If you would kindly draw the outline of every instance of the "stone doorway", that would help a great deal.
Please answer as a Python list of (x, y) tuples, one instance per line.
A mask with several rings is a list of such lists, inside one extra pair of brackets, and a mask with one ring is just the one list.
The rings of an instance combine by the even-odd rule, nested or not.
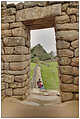
[(51, 3), (49, 2), (45, 4), (44, 3), (40, 4), (39, 2), (39, 4), (35, 2), (35, 5), (31, 5), (30, 2), (27, 6), (26, 4), (20, 6), (19, 4), (17, 5), (8, 5), (2, 1), (2, 50), (2, 97), (11, 96), (18, 98), (24, 98), (27, 93), (28, 96), (30, 88), (29, 82), (30, 84), (30, 30), (36, 29), (53, 27), (54, 26), (56, 33), (57, 50), (59, 61), (58, 59), (59, 65), (59, 71), (60, 85), (61, 99), (62, 101), (66, 101), (74, 99), (78, 99), (78, 89), (79, 69), (78, 71), (79, 65), (78, 67), (79, 60), (79, 56), (78, 52), (79, 48), (78, 43), (78, 2), (55, 2)]

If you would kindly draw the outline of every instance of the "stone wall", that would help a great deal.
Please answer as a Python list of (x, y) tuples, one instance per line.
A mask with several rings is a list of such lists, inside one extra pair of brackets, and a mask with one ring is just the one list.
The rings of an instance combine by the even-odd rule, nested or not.
[(66, 2), (68, 1), (62, 2), (49, 2), (51, 1), (43, 2), (28, 2), (27, 0), (27, 2), (15, 4), (8, 4), (5, 2), (1, 2), (1, 22), (2, 20), (1, 27), (2, 31), (1, 32), (2, 42), (1, 46), (2, 60), (2, 80), (1, 78), (2, 86), (1, 84), (2, 90), (1, 88), (2, 94), (2, 99), (7, 96), (11, 96), (19, 98), (25, 98), (26, 95), (28, 95), (30, 87), (29, 83), (30, 81), (30, 30), (33, 29), (55, 27), (56, 36), (57, 52), (59, 59), (58, 61), (59, 65), (59, 69), (60, 87), (61, 97), (62, 101), (65, 101), (74, 99), (78, 99), (78, 95), (79, 69), (79, 53), (79, 45), (78, 47), (79, 41), (78, 34), (79, 30), (78, 26), (79, 18), (79, 10), (78, 12), (79, 3), (74, 1), (75, 2)]

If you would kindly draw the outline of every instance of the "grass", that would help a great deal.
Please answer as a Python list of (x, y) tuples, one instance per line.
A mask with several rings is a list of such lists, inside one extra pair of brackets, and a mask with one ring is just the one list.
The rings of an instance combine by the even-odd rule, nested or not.
[[(41, 71), (42, 78), (43, 82), (45, 88), (48, 89), (58, 90), (59, 88), (59, 82), (58, 71), (57, 66), (58, 68), (58, 63), (56, 62), (42, 62), (44, 63), (40, 63)], [(33, 75), (33, 70), (36, 65), (36, 63), (31, 63), (31, 80)]]

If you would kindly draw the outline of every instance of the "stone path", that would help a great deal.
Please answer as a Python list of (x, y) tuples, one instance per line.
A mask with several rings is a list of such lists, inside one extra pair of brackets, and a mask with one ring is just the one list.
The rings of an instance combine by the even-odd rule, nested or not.
[(60, 96), (57, 96), (58, 92), (59, 91), (51, 90), (47, 90), (49, 91), (37, 89), (34, 88), (31, 92), (30, 96), (27, 98), (28, 99), (21, 102), (21, 103), (33, 106), (35, 105), (36, 106), (42, 106), (40, 105), (44, 106), (49, 105), (54, 105), (62, 103), (61, 102)]
[(23, 101), (18, 100), (14, 98), (6, 98), (6, 99), (2, 101), (2, 110), (1, 114), (2, 116), (0, 117), (7, 118), (43, 118), (41, 117), (46, 118), (52, 118), (50, 117), (57, 118), (74, 118), (78, 117), (79, 113), (78, 115), (78, 105), (79, 105), (78, 101), (70, 101), (63, 103), (61, 103), (60, 98), (60, 96), (57, 96), (57, 91), (51, 91), (53, 90), (47, 91), (41, 91), (38, 89), (33, 89), (30, 96), (26, 99)]

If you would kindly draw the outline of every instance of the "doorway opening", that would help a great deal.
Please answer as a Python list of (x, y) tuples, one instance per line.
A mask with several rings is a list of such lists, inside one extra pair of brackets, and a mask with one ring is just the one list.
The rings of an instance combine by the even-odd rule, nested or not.
[[(57, 55), (56, 44), (55, 29), (53, 28), (47, 28), (45, 29), (31, 30), (30, 34), (31, 36), (31, 41), (30, 39), (31, 47), (31, 66), (30, 64), (31, 68), (30, 77), (33, 83), (31, 84), (35, 86), (30, 86), (33, 87), (38, 87), (37, 85), (37, 81), (40, 79), (42, 81), (43, 85), (46, 90), (55, 90), (59, 91), (59, 81), (58, 70)], [(40, 68), (40, 71), (37, 71), (37, 66), (41, 67)]]

